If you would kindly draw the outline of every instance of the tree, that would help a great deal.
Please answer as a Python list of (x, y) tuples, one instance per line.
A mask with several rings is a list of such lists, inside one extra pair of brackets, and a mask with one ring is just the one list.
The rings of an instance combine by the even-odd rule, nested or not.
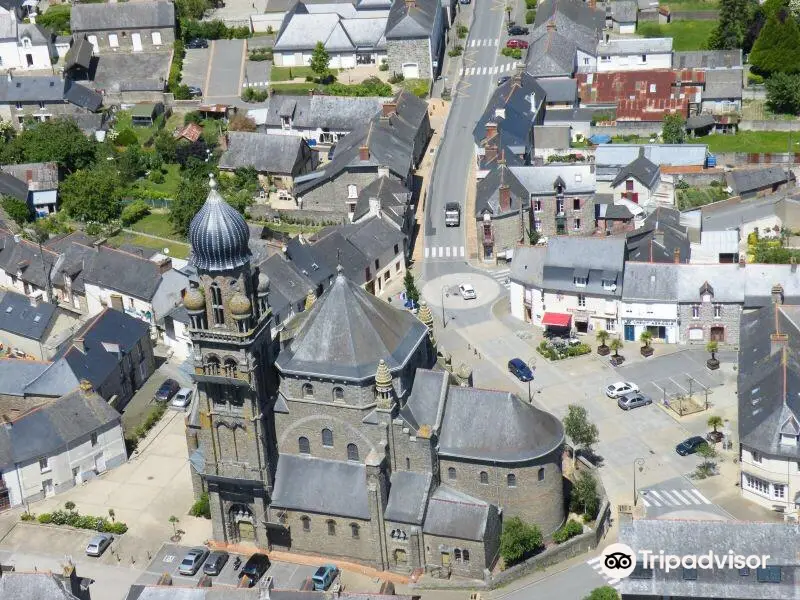
[(313, 49), (311, 59), (309, 64), (311, 71), (317, 75), (318, 80), (323, 81), (329, 74), (329, 70), (330, 56), (322, 42), (318, 41)]
[(794, 115), (800, 114), (800, 75), (793, 75), (778, 72), (772, 75), (766, 82), (766, 94), (769, 107), (773, 112)]
[(17, 225), (22, 226), (31, 221), (33, 216), (30, 206), (26, 202), (10, 196), (4, 195), (0, 195), (0, 205), (8, 215)]
[(174, 515), (171, 515), (168, 520), (169, 522), (173, 527), (174, 535), (178, 536), (177, 535), (177, 525), (180, 521), (180, 519)]
[(537, 525), (530, 525), (524, 522), (518, 517), (513, 517), (504, 521), (500, 542), (500, 553), (507, 567), (515, 564), (534, 554), (542, 545), (543, 537)]
[(712, 459), (717, 456), (717, 452), (713, 447), (706, 443), (702, 443), (697, 449), (697, 454), (701, 457), (701, 461), (697, 468), (697, 472), (702, 478), (713, 474), (713, 469), (714, 465)]
[(537, 245), (541, 238), (541, 234), (534, 229), (530, 229), (528, 234), (529, 240), (529, 244), (533, 246)]
[(199, 178), (189, 178), (183, 177), (179, 185), (178, 190), (171, 204), (171, 208), (169, 219), (176, 233), (186, 236), (191, 220), (203, 205), (208, 194), (208, 184), (206, 180)]
[(684, 143), (686, 136), (685, 125), (683, 117), (680, 114), (676, 113), (667, 115), (664, 118), (662, 132), (662, 137), (665, 144), (679, 144)]
[(53, 161), (69, 173), (91, 166), (95, 159), (96, 144), (88, 139), (73, 121), (66, 120), (51, 121), (36, 123), (26, 128), (12, 143), (17, 145), (24, 161), (29, 162), (46, 162)]
[(722, 427), (724, 423), (723, 419), (719, 416), (713, 415), (708, 418), (707, 423), (708, 426), (713, 428), (713, 433), (717, 433), (718, 427)]
[(174, 163), (176, 159), (176, 153), (177, 141), (172, 134), (162, 129), (155, 137), (154, 142), (154, 147), (155, 151), (160, 157), (164, 163)]
[(718, 350), (718, 342), (714, 341), (709, 341), (706, 346), (706, 350), (711, 354), (711, 360), (716, 360), (716, 359), (715, 355)]
[(653, 338), (653, 334), (648, 330), (644, 330), (640, 335), (639, 341), (648, 349)]
[(141, 200), (136, 200), (123, 208), (121, 212), (121, 220), (123, 225), (128, 226), (136, 222), (150, 214), (150, 206), (145, 202)]
[(419, 301), (420, 294), (418, 289), (413, 275), (411, 271), (407, 271), (403, 281), (406, 295), (407, 299), (412, 301), (416, 305)]
[(572, 487), (570, 498), (570, 511), (577, 513), (581, 513), (588, 516), (592, 519), (596, 517), (600, 506), (600, 500), (597, 488), (597, 480), (591, 472), (587, 471), (579, 471)]
[(79, 170), (71, 174), (60, 184), (61, 205), (68, 215), (82, 221), (94, 221), (105, 223), (119, 216), (121, 211), (121, 187), (117, 173), (108, 167), (103, 167), (90, 170)]
[(75, 503), (71, 501), (67, 501), (64, 505), (66, 510), (71, 511), (73, 511), (76, 507)]
[(722, 50), (737, 49), (742, 47), (749, 26), (755, 12), (756, 5), (750, 0), (721, 0), (717, 27), (712, 32), (707, 43), (710, 49)]
[(605, 347), (606, 343), (610, 336), (609, 332), (601, 329), (596, 334), (596, 339), (599, 343), (601, 347)]
[(589, 595), (584, 598), (584, 600), (619, 600), (620, 596), (616, 589), (611, 586), (602, 586), (593, 590)]
[(197, 19), (201, 19), (210, 7), (210, 3), (206, 0), (176, 0), (175, 5), (178, 18)]
[(255, 132), (257, 129), (257, 125), (253, 119), (242, 114), (236, 114), (229, 120), (228, 129), (231, 131), (238, 131)]
[(619, 338), (615, 338), (610, 342), (609, 346), (614, 353), (614, 356), (617, 357), (619, 356), (619, 352), (624, 346), (623, 342)]
[(132, 183), (146, 172), (146, 159), (138, 145), (132, 145), (127, 147), (125, 151), (120, 155), (117, 161), (117, 165), (120, 176), (123, 182)]
[(592, 445), (598, 442), (598, 430), (595, 424), (589, 421), (586, 409), (579, 405), (570, 404), (568, 407), (568, 412), (563, 421), (564, 428), (566, 435), (570, 438), (573, 448), (573, 467), (577, 458), (578, 449), (590, 450)]
[(800, 45), (800, 28), (794, 18), (781, 12), (771, 15), (760, 32), (753, 46), (749, 59), (753, 69), (760, 74), (771, 74), (779, 72), (788, 73), (800, 73), (800, 57), (796, 50)]

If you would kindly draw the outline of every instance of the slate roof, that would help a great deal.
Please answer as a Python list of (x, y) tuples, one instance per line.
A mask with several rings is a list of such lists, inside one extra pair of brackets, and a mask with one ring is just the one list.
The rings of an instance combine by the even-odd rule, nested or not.
[(26, 37), (30, 39), (33, 45), (40, 45), (49, 44), (52, 40), (52, 33), (47, 29), (39, 25), (21, 22), (23, 23), (19, 23), (19, 32), (18, 36), (20, 41)]
[(380, 203), (382, 215), (392, 221), (397, 228), (402, 228), (405, 223), (406, 214), (412, 194), (403, 184), (392, 178), (383, 176), (378, 178), (360, 191), (353, 215), (353, 222), (357, 221), (369, 214), (370, 206), (370, 198), (376, 198)]
[(360, 519), (370, 519), (370, 511), (368, 503), (366, 469), (365, 464), (353, 462), (328, 460), (282, 453), (279, 457), (271, 503), (273, 507)]
[(678, 270), (678, 291), (677, 298), (679, 303), (698, 303), (701, 299), (700, 289), (707, 283), (713, 288), (712, 301), (719, 303), (729, 303), (744, 304), (745, 296), (745, 269), (736, 264), (724, 264), (708, 265), (690, 264), (681, 266)]
[(85, 252), (83, 276), (85, 282), (92, 283), (104, 288), (116, 291), (147, 301), (152, 300), (162, 280), (162, 274), (158, 264), (139, 256), (103, 245), (93, 248), (91, 253)]
[(681, 213), (675, 209), (664, 207), (657, 207), (645, 220), (640, 228), (626, 234), (627, 241), (626, 260), (642, 262), (673, 263), (676, 249), (680, 251), (680, 262), (686, 262), (690, 259), (691, 245), (687, 227), (681, 224)]
[(706, 231), (711, 230), (719, 230), (736, 229), (747, 223), (778, 214), (783, 210), (783, 205), (788, 203), (797, 208), (800, 202), (800, 196), (786, 196), (782, 193), (746, 199), (736, 197), (721, 201), (700, 208), (702, 229)]
[(619, 170), (633, 161), (640, 155), (640, 148), (644, 148), (644, 156), (654, 164), (660, 166), (704, 166), (708, 153), (707, 146), (702, 144), (647, 144), (643, 145), (633, 144), (602, 144), (595, 149), (595, 163), (598, 181), (612, 181), (616, 176)]
[(767, 168), (745, 169), (736, 169), (727, 174), (726, 178), (735, 195), (740, 195), (759, 191), (779, 185), (787, 183), (787, 181), (794, 178), (790, 171), (787, 175), (787, 170), (781, 167), (765, 167)]
[(10, 82), (5, 76), (0, 81), (0, 103), (31, 102), (43, 102), (50, 103), (63, 102), (65, 83), (59, 76), (47, 75), (38, 75), (36, 76), (14, 76)]
[[(591, 8), (588, 4), (580, 0), (546, 0), (538, 5), (533, 29), (537, 29), (550, 23), (555, 25), (557, 29), (570, 37), (591, 34), (596, 35), (595, 44), (605, 24), (605, 11)], [(581, 48), (591, 53), (594, 49), (594, 43), (589, 49)]]
[(77, 600), (77, 596), (73, 595), (70, 589), (69, 583), (60, 577), (49, 572), (32, 572), (4, 571), (0, 580), (0, 599), (9, 600)]
[(331, 268), (326, 261), (321, 260), (318, 256), (319, 252), (315, 251), (313, 245), (298, 236), (291, 239), (286, 245), (286, 254), (290, 261), (301, 273), (312, 281), (315, 286), (322, 285), (325, 289), (331, 284), (336, 272), (335, 268)]
[(706, 72), (706, 84), (703, 93), (703, 100), (713, 100), (717, 99), (726, 100), (741, 100), (743, 85), (742, 70), (732, 69), (730, 70), (712, 70)]
[(636, 23), (637, 20), (638, 6), (637, 2), (633, 0), (616, 0), (609, 2), (611, 9), (611, 15), (614, 20), (619, 23)]
[(713, 126), (716, 122), (714, 116), (710, 114), (700, 114), (698, 115), (694, 115), (688, 118), (685, 123), (685, 128), (688, 130), (695, 130)]
[(30, 284), (40, 289), (45, 289), (47, 282), (46, 273), (52, 269), (58, 258), (57, 254), (46, 248), (40, 253), (38, 245), (23, 239), (16, 243), (13, 232), (0, 228), (0, 268), (19, 277), (22, 281)]
[(626, 38), (602, 40), (597, 44), (597, 56), (622, 56), (652, 54), (671, 54), (672, 50), (673, 41), (671, 37), (666, 37), (662, 38)]
[(410, 312), (396, 308), (370, 294), (340, 273), (332, 285), (316, 302), (288, 348), (283, 350), (276, 361), (276, 366), (282, 374), (309, 375), (351, 380), (362, 380), (374, 377), (379, 359), (384, 359), (392, 373), (402, 368), (427, 336), (427, 328)]
[(628, 179), (631, 178), (635, 179), (647, 188), (653, 190), (660, 178), (660, 168), (644, 156), (644, 152), (642, 148), (639, 156), (633, 161), (621, 169), (612, 183), (612, 187), (616, 187)]
[(577, 82), (573, 79), (567, 79), (557, 78), (549, 79), (545, 78), (536, 82), (542, 89), (545, 93), (547, 103), (568, 103), (574, 105), (577, 99)]
[(100, 93), (80, 83), (72, 81), (67, 81), (64, 93), (64, 99), (75, 105), (90, 111), (95, 112), (101, 108), (103, 98)]
[(57, 309), (55, 305), (45, 302), (40, 302), (36, 307), (32, 306), (30, 299), (24, 295), (9, 291), (4, 292), (0, 291), (0, 336), (5, 331), (31, 340), (42, 341), (45, 337), (48, 329), (56, 315)]
[(622, 297), (622, 302), (651, 301), (655, 302), (662, 301), (672, 303), (677, 302), (678, 292), (678, 267), (671, 263), (650, 263), (629, 261), (625, 263), (624, 282)]
[(551, 125), (534, 126), (534, 148), (540, 150), (568, 150), (571, 146), (571, 127), (566, 125), (557, 126)]
[(423, 369), (417, 369), (410, 395), (406, 403), (400, 410), (400, 416), (417, 432), (424, 424), (437, 432), (441, 425), (442, 412), (448, 391), (448, 374), (442, 371)]
[(309, 128), (314, 129), (319, 128), (334, 131), (349, 131), (372, 118), (380, 111), (383, 104), (392, 98), (370, 97), (344, 97), (317, 95), (309, 96), (295, 96), (273, 95), (268, 100), (264, 109), (251, 109), (247, 114), (253, 117), (257, 124), (272, 127), (282, 127), (282, 116), (291, 117), (293, 127), (297, 129)]
[[(545, 261), (543, 269), (543, 289), (567, 292), (573, 294), (581, 293), (589, 295), (613, 298), (621, 295), (623, 279), (623, 267), (625, 255), (625, 240), (617, 238), (584, 238), (563, 236), (554, 238), (548, 241)], [(616, 289), (605, 289), (602, 282), (610, 277), (615, 277)], [(586, 286), (576, 286), (574, 280), (578, 275), (588, 279)]]
[(65, 70), (69, 70), (78, 67), (88, 70), (91, 65), (91, 59), (93, 55), (93, 46), (85, 36), (79, 36), (74, 41), (67, 53), (65, 59)]
[(27, 385), (45, 372), (50, 364), (47, 362), (27, 360), (11, 359), (0, 358), (0, 394), (8, 396), (24, 396)]
[(673, 53), (673, 66), (680, 69), (687, 68), (697, 68), (706, 70), (723, 69), (741, 69), (743, 62), (741, 49), (735, 49), (731, 50), (709, 50), (687, 51), (677, 51)]
[(55, 397), (59, 397), (78, 386), (80, 382), (67, 360), (58, 360), (55, 362), (51, 363), (40, 373), (26, 383), (23, 388), (23, 395), (30, 396)]
[(390, 521), (421, 525), (425, 516), (432, 479), (432, 473), (421, 473), (405, 471), (394, 471), (391, 476), (388, 502), (384, 514), (385, 520)]
[(88, 437), (90, 433), (98, 431), (120, 422), (120, 414), (98, 395), (93, 392), (86, 392), (75, 390), (52, 402), (14, 419), (11, 427), (5, 427), (0, 430), (0, 465), (5, 468), (18, 463), (23, 463), (40, 457), (57, 454), (68, 446), (74, 446), (78, 441)]
[(58, 165), (54, 162), (43, 162), (39, 163), (25, 163), (4, 165), (0, 166), (0, 170), (13, 176), (24, 183), (27, 183), (27, 188), (31, 191), (54, 190), (58, 189)]
[(532, 32), (529, 49), (526, 59), (525, 73), (535, 77), (570, 77), (575, 73), (576, 65), (576, 55), (577, 45), (576, 41), (554, 29), (541, 28)]
[(545, 246), (521, 246), (515, 249), (511, 268), (510, 277), (511, 281), (534, 287), (541, 288), (543, 283), (543, 268), (547, 250)]
[[(478, 181), (476, 193), (475, 210), (475, 217), (481, 219), (484, 214), (497, 215), (519, 213), (521, 207), (525, 208), (529, 206), (529, 193), (525, 186), (521, 183), (510, 169), (504, 165), (500, 165), (493, 170), (484, 178)], [(500, 190), (501, 186), (509, 186), (510, 198), (509, 208), (503, 212), (500, 205)]]
[(28, 187), (26, 183), (9, 174), (4, 172), (0, 172), (0, 193), (14, 198), (23, 202), (27, 202), (28, 198)]
[(508, 168), (529, 194), (540, 195), (554, 195), (556, 181), (560, 178), (563, 183), (564, 193), (569, 194), (593, 193), (596, 189), (594, 170), (592, 165), (554, 164), (539, 166), (532, 166), (512, 167)]
[(415, 39), (432, 37), (438, 33), (433, 31), (437, 13), (441, 10), (440, 0), (415, 0), (407, 5), (405, 0), (394, 0), (389, 15), (386, 25), (386, 39)]
[(450, 487), (441, 485), (431, 494), (428, 504), (428, 508), (423, 527), (423, 533), (430, 535), (478, 541), (483, 540), (491, 506), (486, 503), (467, 494)]
[(312, 49), (318, 41), (322, 41), (329, 52), (339, 52), (352, 51), (358, 48), (385, 48), (386, 42), (383, 34), (387, 21), (386, 17), (360, 18), (345, 18), (334, 12), (326, 12), (309, 14), (302, 10), (296, 10), (288, 15), (280, 32), (274, 47), (275, 52), (289, 52), (297, 50)]
[(725, 555), (731, 550), (740, 555), (769, 555), (767, 564), (781, 566), (781, 583), (760, 583), (754, 568), (745, 577), (736, 569), (697, 569), (696, 579), (684, 579), (683, 570), (679, 568), (668, 572), (655, 568), (653, 579), (624, 578), (621, 583), (620, 591), (624, 597), (716, 597), (734, 600), (779, 599), (796, 600), (800, 573), (800, 561), (796, 552), (800, 526), (796, 524), (757, 522), (681, 520), (661, 519), (653, 520), (635, 519), (621, 524), (618, 540), (638, 552), (645, 550), (675, 555), (707, 555), (710, 550), (718, 556)]
[(175, 24), (175, 9), (172, 2), (162, 1), (151, 2), (147, 1), (107, 4), (83, 4), (75, 5), (71, 13), (70, 25), (73, 33), (83, 31), (147, 29), (154, 28), (173, 28)]
[[(265, 173), (285, 175), (294, 175), (301, 169), (304, 163), (304, 148), (307, 144), (303, 138), (299, 136), (233, 131), (227, 134), (228, 147), (220, 159), (219, 165), (221, 169), (234, 169), (251, 166), (261, 173)], [(310, 155), (310, 150), (306, 150), (305, 156)]]

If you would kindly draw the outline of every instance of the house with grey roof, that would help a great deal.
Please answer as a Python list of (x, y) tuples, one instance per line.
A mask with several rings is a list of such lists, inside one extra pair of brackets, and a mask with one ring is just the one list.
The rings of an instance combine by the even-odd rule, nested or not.
[(264, 273), (271, 281), (270, 301), (273, 314), (273, 323), (275, 334), (280, 330), (296, 315), (304, 311), (307, 297), (311, 296), (316, 299), (318, 285), (292, 261), (281, 255), (273, 255), (259, 265), (260, 272)]
[(0, 192), (9, 195), (27, 203), (31, 210), (38, 216), (44, 216), (56, 212), (58, 204), (58, 192), (59, 182), (58, 165), (54, 162), (47, 162), (43, 163), (30, 163), (2, 165), (0, 169), (4, 175), (9, 175), (22, 183), (21, 187), (17, 182), (8, 183), (8, 178), (0, 176)]
[(407, 79), (420, 79), (433, 80), (439, 74), (442, 67), (445, 44), (445, 16), (440, 0), (394, 0), (387, 19), (385, 33), (389, 70), (394, 73), (401, 74)]
[(675, 51), (673, 54), (673, 66), (677, 69), (699, 69), (707, 71), (718, 70), (742, 70), (743, 62), (743, 51), (740, 49), (733, 49), (729, 50), (707, 50), (685, 51)]
[(603, 39), (598, 42), (596, 52), (597, 60), (595, 69), (592, 65), (579, 65), (579, 69), (583, 72), (600, 72), (639, 71), (653, 69), (670, 69), (672, 65), (672, 37), (663, 38), (633, 38)]
[[(800, 561), (796, 552), (796, 541), (800, 528), (797, 523), (746, 522), (730, 520), (709, 520), (631, 519), (620, 524), (619, 541), (632, 549), (635, 554), (636, 566), (632, 574), (621, 581), (619, 591), (623, 600), (633, 599), (688, 598), (707, 600), (720, 597), (733, 600), (764, 598), (779, 600), (797, 599), (797, 578), (800, 573)], [(765, 566), (740, 568), (735, 565), (717, 566), (707, 569), (674, 568), (668, 571), (659, 564), (658, 557), (662, 551), (665, 555), (706, 557), (711, 553), (718, 559), (734, 554), (740, 557), (767, 557)], [(656, 557), (654, 568), (648, 568), (644, 561), (645, 551)]]
[(738, 196), (744, 199), (759, 196), (773, 194), (788, 187), (795, 187), (795, 176), (791, 169), (786, 169), (777, 166), (763, 168), (747, 169), (735, 169), (726, 174), (726, 181), (733, 195)]
[(40, 360), (50, 360), (59, 347), (69, 336), (78, 323), (74, 316), (52, 304), (43, 301), (37, 296), (26, 297), (13, 291), (0, 291), (0, 345), (12, 355), (20, 357), (30, 357)]
[(636, 0), (613, 0), (606, 3), (606, 26), (617, 33), (624, 34), (631, 34), (635, 33), (639, 8)]
[(628, 260), (625, 265), (623, 290), (619, 305), (619, 315), (622, 337), (625, 341), (636, 342), (645, 331), (651, 333), (654, 343), (678, 343), (680, 339), (677, 298), (678, 292), (678, 270), (673, 263), (637, 262)]
[(613, 182), (621, 170), (638, 158), (643, 148), (645, 158), (658, 167), (694, 167), (700, 169), (705, 168), (708, 151), (706, 144), (601, 144), (595, 150), (595, 161), (598, 182)]
[(741, 111), (743, 88), (743, 73), (741, 69), (714, 69), (705, 72), (705, 82), (702, 97), (701, 110), (703, 114), (722, 115), (729, 115)]
[(59, 118), (71, 118), (89, 114), (99, 109), (102, 99), (98, 93), (79, 83), (63, 79), (59, 76), (49, 75), (14, 76), (9, 72), (6, 77), (0, 79), (0, 118), (9, 121), (17, 128), (22, 128), (26, 121), (43, 121)]
[(49, 571), (22, 571), (13, 566), (3, 565), (0, 569), (0, 598), (4, 600), (91, 600), (90, 587), (94, 582), (92, 578), (78, 576), (76, 568), (71, 559), (66, 561), (61, 573), (56, 573)]
[(352, 223), (358, 223), (375, 216), (381, 216), (385, 222), (394, 226), (408, 237), (412, 234), (415, 221), (415, 215), (410, 204), (413, 194), (402, 184), (396, 180), (385, 176), (379, 178), (361, 190), (353, 215)]
[(576, 107), (578, 103), (577, 88), (577, 82), (573, 79), (545, 78), (535, 81), (545, 93), (547, 111), (554, 109), (572, 109)]
[(252, 167), (257, 171), (262, 184), (272, 185), (280, 189), (292, 191), (295, 177), (311, 172), (316, 166), (316, 156), (302, 137), (251, 132), (227, 132), (227, 148), (220, 159), (219, 166), (220, 170), (232, 172), (240, 168)]
[(689, 228), (683, 223), (681, 213), (672, 207), (658, 206), (643, 221), (640, 226), (626, 234), (626, 261), (657, 263), (682, 263), (689, 262), (691, 254), (691, 238)]
[(57, 57), (52, 33), (39, 25), (23, 21), (19, 11), (0, 11), (0, 65), (5, 69), (10, 69), (16, 71), (50, 69), (53, 59)]
[(494, 261), (498, 259), (510, 260), (516, 247), (521, 243), (525, 243), (533, 225), (530, 196), (527, 190), (506, 165), (501, 164), (477, 183), (475, 210), (476, 227), (478, 238), (479, 257), (484, 261)]
[[(655, 164), (645, 156), (645, 148), (640, 148), (639, 155), (630, 163), (619, 170), (609, 186), (614, 199), (614, 203), (625, 205), (631, 210), (635, 210), (640, 207), (646, 210), (651, 210), (659, 205), (674, 206), (674, 187), (672, 178), (662, 177), (660, 166)], [(602, 190), (606, 185), (601, 185)]]
[(76, 6), (70, 17), (70, 27), (73, 35), (85, 36), (92, 46), (95, 54), (119, 52), (136, 52), (171, 51), (175, 36), (175, 9), (173, 3), (165, 0), (145, 0), (140, 2), (113, 4), (84, 4)]

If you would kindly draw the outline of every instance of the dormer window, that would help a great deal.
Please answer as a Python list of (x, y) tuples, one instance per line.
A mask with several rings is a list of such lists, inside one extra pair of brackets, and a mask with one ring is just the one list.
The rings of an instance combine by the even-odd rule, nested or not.
[(781, 433), (780, 438), (780, 444), (787, 446), (798, 446), (798, 436), (784, 433)]
[(582, 276), (576, 276), (573, 278), (573, 282), (576, 287), (586, 287), (588, 283), (588, 277)]
[(614, 280), (608, 279), (603, 279), (602, 282), (603, 287), (605, 290), (612, 291), (616, 289), (616, 284)]
[(289, 129), (291, 126), (291, 120), (289, 116), (282, 116), (281, 119), (282, 128), (285, 129)]
[(351, 184), (347, 186), (348, 192), (348, 199), (357, 199), (358, 197), (357, 187), (355, 184)]

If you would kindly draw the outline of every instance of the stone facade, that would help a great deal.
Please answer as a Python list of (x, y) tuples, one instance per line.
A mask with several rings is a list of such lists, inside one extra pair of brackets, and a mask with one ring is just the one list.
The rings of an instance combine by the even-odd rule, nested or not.
[(69, 117), (75, 115), (89, 114), (88, 111), (71, 104), (63, 101), (57, 102), (45, 102), (43, 106), (38, 102), (23, 102), (19, 103), (20, 108), (18, 109), (16, 103), (0, 104), (0, 120), (8, 121), (18, 129), (22, 129), (25, 121), (47, 121), (62, 117)]
[(514, 248), (520, 243), (527, 243), (527, 233), (531, 227), (530, 211), (523, 208), (523, 212), (512, 212), (500, 215), (488, 221), (481, 218), (477, 220), (478, 247), (483, 249), (482, 260), (492, 260), (497, 257), (497, 254)]
[[(347, 217), (351, 213), (350, 206), (354, 208), (360, 192), (379, 177), (378, 168), (368, 168), (356, 170), (344, 170), (331, 179), (299, 195), (303, 210), (319, 212), (325, 212), (331, 214), (331, 218), (342, 219)], [(389, 172), (389, 176), (401, 182), (405, 181)]]
[(433, 79), (434, 68), (432, 64), (430, 40), (426, 38), (419, 39), (406, 39), (386, 40), (389, 69), (390, 73), (403, 74), (403, 65), (417, 64), (419, 71), (419, 78), (424, 79)]
[(713, 340), (722, 345), (738, 346), (739, 342), (740, 317), (742, 312), (742, 305), (732, 303), (715, 303), (712, 298), (704, 299), (698, 296), (698, 301), (694, 303), (678, 303), (678, 315), (680, 342), (697, 345), (704, 345)]
[[(557, 235), (590, 235), (595, 229), (595, 202), (593, 196), (577, 196), (567, 195), (561, 200), (555, 195), (542, 197), (538, 196), (531, 198), (534, 205), (533, 223), (535, 230), (544, 236), (549, 237)], [(559, 212), (559, 199), (564, 203), (560, 205), (561, 210)]]

